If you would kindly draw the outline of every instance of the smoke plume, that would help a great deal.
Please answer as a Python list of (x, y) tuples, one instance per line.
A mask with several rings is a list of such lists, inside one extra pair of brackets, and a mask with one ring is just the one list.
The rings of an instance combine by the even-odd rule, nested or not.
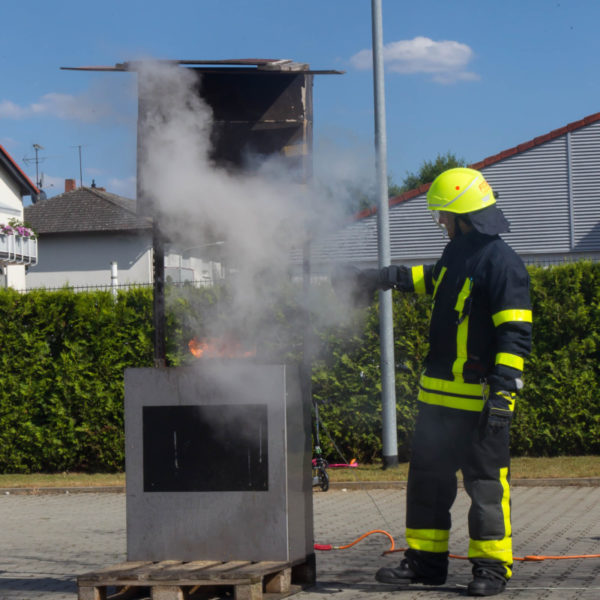
[(144, 198), (151, 201), (154, 215), (167, 238), (183, 247), (219, 246), (220, 255), (232, 274), (230, 279), (233, 301), (231, 319), (242, 324), (252, 315), (268, 310), (282, 281), (290, 278), (290, 257), (295, 256), (298, 264), (305, 243), (320, 236), (329, 229), (339, 228), (346, 217), (343, 204), (348, 187), (356, 189), (355, 181), (348, 186), (330, 179), (324, 186), (315, 178), (302, 182), (300, 173), (294, 172), (279, 158), (247, 157), (255, 163), (249, 171), (231, 171), (214, 164), (211, 157), (212, 112), (197, 93), (198, 77), (189, 69), (148, 62), (141, 67), (139, 75), (140, 97), (153, 99), (157, 104), (144, 114), (145, 148), (140, 158), (140, 185)]

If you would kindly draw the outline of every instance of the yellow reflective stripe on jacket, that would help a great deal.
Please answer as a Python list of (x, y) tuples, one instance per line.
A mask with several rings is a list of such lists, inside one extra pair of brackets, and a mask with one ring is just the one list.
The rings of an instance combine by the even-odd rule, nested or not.
[(522, 372), (524, 368), (524, 360), (521, 356), (509, 353), (501, 353), (496, 353), (495, 362), (496, 365), (500, 364), (514, 368)]
[(419, 380), (420, 387), (426, 391), (438, 392), (477, 399), (482, 399), (482, 385), (479, 383), (466, 383), (462, 381), (452, 381), (444, 380), (428, 376), (423, 374)]
[(459, 322), (457, 329), (457, 338), (456, 359), (453, 364), (452, 371), (454, 373), (462, 374), (464, 365), (467, 359), (467, 343), (469, 320), (468, 314), (463, 317), (463, 312), (465, 303), (471, 292), (472, 284), (472, 279), (466, 279), (460, 292), (459, 292), (455, 308), (458, 314)]
[(507, 322), (525, 322), (532, 323), (532, 311), (524, 309), (508, 309), (495, 313), (492, 317), (495, 328)]
[(447, 267), (443, 266), (441, 270), (439, 275), (435, 282), (433, 293), (433, 297), (435, 298), (437, 291), (438, 287), (440, 284), (447, 270)]
[(421, 389), (420, 388), (418, 395), (418, 400), (425, 403), (444, 407), (475, 412), (481, 412), (483, 408), (484, 404), (483, 398), (468, 398), (456, 396), (449, 396), (438, 394)]
[(411, 272), (413, 283), (414, 291), (419, 294), (426, 294), (425, 280), (424, 269), (423, 265), (419, 265), (412, 267)]
[(463, 381), (449, 381), (427, 376), (423, 374), (420, 379), (419, 386), (418, 400), (425, 403), (450, 408), (478, 412), (482, 411), (485, 401), (483, 396), (487, 386), (485, 387), (478, 383), (466, 383)]
[(429, 529), (415, 529), (407, 528), (405, 534), (407, 543), (410, 548), (417, 550), (440, 553), (441, 552), (448, 552), (449, 530)]

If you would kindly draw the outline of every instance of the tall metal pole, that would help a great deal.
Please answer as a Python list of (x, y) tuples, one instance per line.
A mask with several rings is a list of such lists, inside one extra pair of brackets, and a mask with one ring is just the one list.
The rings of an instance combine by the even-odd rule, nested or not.
[[(381, 0), (372, 0), (372, 32), (374, 88), (376, 165), (378, 204), (378, 263), (380, 268), (390, 265), (390, 250), (388, 188), (387, 169), (387, 148), (383, 56), (382, 12)], [(380, 321), (380, 342), (382, 389), (382, 426), (383, 468), (398, 465), (394, 347), (392, 301), (391, 290), (379, 291)]]

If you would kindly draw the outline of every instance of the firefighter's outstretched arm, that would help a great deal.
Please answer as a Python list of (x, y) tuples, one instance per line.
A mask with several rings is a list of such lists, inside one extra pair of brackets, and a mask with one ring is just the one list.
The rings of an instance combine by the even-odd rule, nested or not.
[(516, 393), (523, 387), (524, 360), (531, 350), (532, 314), (529, 293), (529, 284), (528, 275), (525, 269), (508, 265), (502, 274), (492, 282), (491, 295), (492, 317), (495, 335), (495, 351), (494, 366), (488, 378), (489, 388), (489, 397), (486, 409), (488, 413), (488, 424), (493, 430), (510, 424), (515, 406)]
[(359, 303), (370, 302), (375, 291), (394, 289), (406, 292), (425, 293), (432, 293), (434, 288), (433, 275), (434, 265), (422, 265), (411, 267), (399, 265), (392, 265), (379, 269), (375, 268), (361, 269), (353, 265), (344, 264), (336, 266), (331, 275), (332, 286), (340, 297), (351, 297)]

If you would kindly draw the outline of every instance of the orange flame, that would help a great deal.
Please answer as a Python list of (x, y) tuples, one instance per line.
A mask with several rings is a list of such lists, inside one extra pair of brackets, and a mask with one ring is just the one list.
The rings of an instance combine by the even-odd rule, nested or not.
[(222, 338), (203, 338), (201, 339), (193, 338), (187, 343), (190, 351), (196, 358), (242, 358), (255, 356), (257, 349), (249, 350), (244, 349), (239, 341)]

